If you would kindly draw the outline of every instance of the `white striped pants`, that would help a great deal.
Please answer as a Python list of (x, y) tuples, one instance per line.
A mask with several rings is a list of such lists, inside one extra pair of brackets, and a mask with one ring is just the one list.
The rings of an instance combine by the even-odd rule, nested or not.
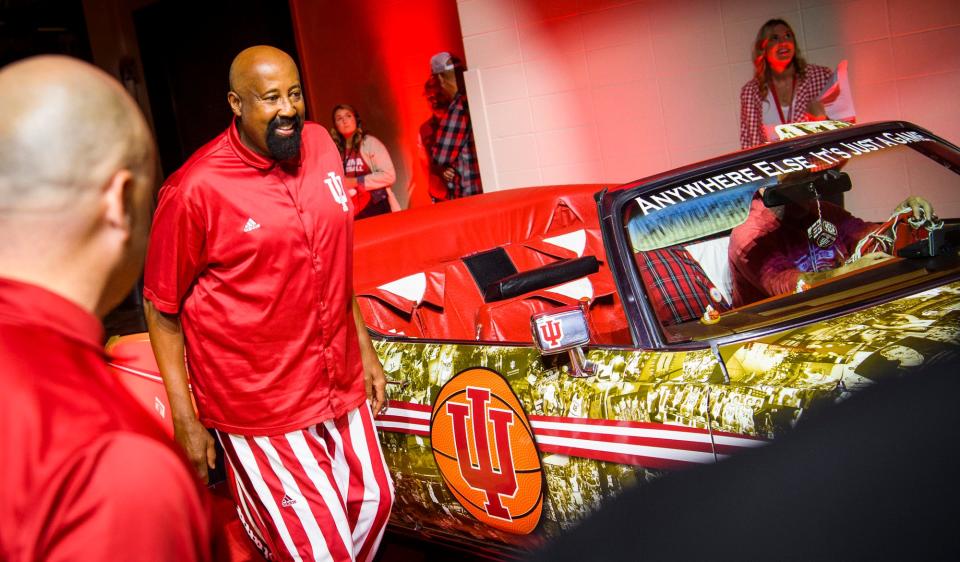
[(369, 561), (373, 559), (383, 535), (394, 498), (394, 488), (382, 454), (369, 405), (365, 403), (341, 417), (282, 435), (255, 437), (217, 432), (227, 457), (228, 478), (240, 518), (252, 540), (268, 559), (293, 560)]

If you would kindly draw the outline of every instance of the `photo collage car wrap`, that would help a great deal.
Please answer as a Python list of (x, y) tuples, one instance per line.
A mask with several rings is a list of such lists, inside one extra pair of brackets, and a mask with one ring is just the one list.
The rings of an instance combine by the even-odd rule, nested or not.
[[(593, 376), (578, 379), (565, 373), (555, 358), (542, 358), (535, 348), (375, 340), (388, 379), (389, 411), (377, 420), (384, 452), (398, 493), (391, 522), (407, 530), (499, 541), (508, 547), (530, 548), (563, 531), (627, 486), (652, 480), (667, 471), (711, 462), (765, 442), (790, 429), (808, 408), (839, 401), (882, 378), (908, 372), (912, 367), (942, 363), (960, 351), (960, 283), (953, 283), (848, 315), (719, 349), (730, 380), (726, 382), (719, 362), (709, 349), (677, 352), (589, 349), (586, 356), (598, 368)], [(542, 475), (542, 498), (531, 492), (522, 509), (510, 503), (520, 491), (529, 492), (531, 474)], [(442, 432), (443, 452), (434, 451), (430, 429)], [(523, 435), (531, 435), (540, 463), (522, 457), (532, 444)], [(497, 446), (509, 446), (513, 461), (497, 450)], [(516, 478), (502, 475), (504, 467), (516, 469)], [(474, 479), (462, 478), (463, 471), (479, 472)], [(520, 515), (525, 519), (521, 527), (511, 527)], [(472, 419), (482, 411), (484, 424)], [(487, 443), (487, 456), (476, 445)], [(442, 468), (437, 459), (450, 461)]]

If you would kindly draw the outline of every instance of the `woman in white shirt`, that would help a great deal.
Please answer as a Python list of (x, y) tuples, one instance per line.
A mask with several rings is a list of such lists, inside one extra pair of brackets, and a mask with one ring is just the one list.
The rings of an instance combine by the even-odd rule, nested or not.
[(390, 212), (399, 208), (391, 188), (396, 178), (395, 169), (385, 145), (375, 137), (365, 132), (359, 114), (351, 105), (339, 104), (333, 108), (332, 115), (334, 127), (329, 131), (343, 158), (344, 173), (344, 188), (353, 199), (355, 220)]

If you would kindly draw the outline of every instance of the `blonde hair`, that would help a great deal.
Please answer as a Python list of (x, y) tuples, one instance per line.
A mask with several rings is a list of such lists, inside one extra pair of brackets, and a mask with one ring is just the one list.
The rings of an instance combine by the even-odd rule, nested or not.
[(766, 59), (766, 44), (774, 27), (781, 25), (785, 26), (793, 36), (795, 49), (793, 58), (790, 63), (799, 78), (804, 78), (807, 64), (801, 53), (799, 45), (796, 39), (796, 35), (789, 23), (782, 19), (776, 18), (769, 20), (762, 25), (757, 34), (752, 51), (754, 66), (754, 78), (759, 83), (760, 97), (764, 98), (768, 92), (768, 82), (771, 76), (771, 71)]

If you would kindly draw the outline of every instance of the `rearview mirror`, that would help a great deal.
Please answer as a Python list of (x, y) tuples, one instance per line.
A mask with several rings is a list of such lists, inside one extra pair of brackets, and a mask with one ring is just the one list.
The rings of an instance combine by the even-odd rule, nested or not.
[(825, 171), (775, 186), (766, 188), (763, 193), (762, 197), (764, 205), (768, 208), (779, 206), (792, 202), (797, 202), (819, 198), (830, 201), (838, 197), (842, 198), (844, 192), (850, 191), (852, 183), (848, 174), (834, 169)]

